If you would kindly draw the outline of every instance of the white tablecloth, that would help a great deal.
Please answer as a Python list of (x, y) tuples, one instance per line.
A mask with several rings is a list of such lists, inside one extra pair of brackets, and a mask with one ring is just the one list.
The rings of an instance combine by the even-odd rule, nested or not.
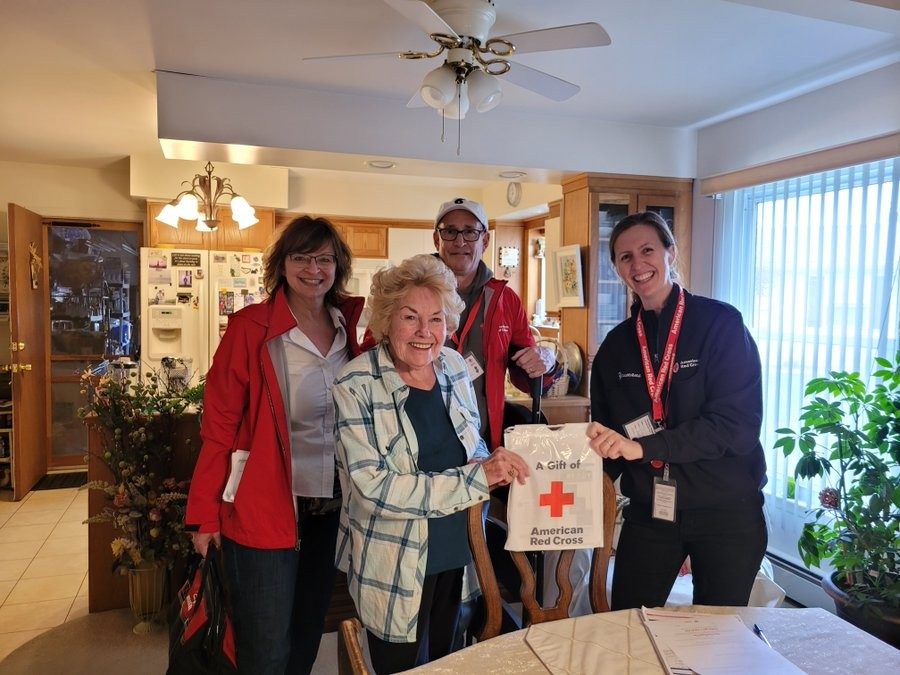
[[(885, 673), (900, 673), (900, 651), (873, 637), (822, 609), (696, 607), (683, 609), (714, 613), (737, 613), (749, 627), (754, 623), (761, 625), (773, 647), (800, 668), (810, 674)], [(528, 628), (480, 643), (410, 672), (485, 675), (511, 675), (527, 673), (548, 673), (547, 669), (524, 641)], [(632, 672), (663, 673), (662, 667), (644, 657), (654, 650), (644, 630), (626, 630), (622, 633), (630, 642), (624, 663), (631, 662)], [(591, 627), (600, 635), (608, 635), (611, 619), (625, 628), (641, 624), (635, 609), (563, 620), (581, 622), (579, 634), (590, 633)], [(611, 669), (603, 672), (618, 672)]]

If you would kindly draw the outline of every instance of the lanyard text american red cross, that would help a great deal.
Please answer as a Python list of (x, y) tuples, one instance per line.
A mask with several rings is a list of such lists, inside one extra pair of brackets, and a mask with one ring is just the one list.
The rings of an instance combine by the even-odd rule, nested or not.
[(540, 494), (540, 506), (550, 506), (550, 517), (557, 518), (563, 516), (563, 507), (567, 505), (573, 505), (575, 501), (573, 492), (564, 492), (563, 481), (551, 481), (550, 493)]

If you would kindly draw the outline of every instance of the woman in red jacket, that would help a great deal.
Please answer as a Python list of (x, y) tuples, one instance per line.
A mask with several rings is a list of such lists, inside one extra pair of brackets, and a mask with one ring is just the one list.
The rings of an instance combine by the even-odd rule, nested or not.
[(206, 379), (201, 449), (188, 499), (187, 524), (196, 527), (193, 537), (195, 549), (204, 557), (211, 542), (222, 548), (233, 613), (239, 671), (250, 673), (309, 673), (316, 657), (334, 581), (334, 557), (341, 499), (334, 463), (334, 406), (331, 391), (336, 373), (360, 351), (355, 330), (365, 301), (345, 294), (351, 269), (351, 252), (329, 220), (304, 216), (291, 221), (266, 255), (264, 279), (268, 302), (248, 306), (231, 317)]

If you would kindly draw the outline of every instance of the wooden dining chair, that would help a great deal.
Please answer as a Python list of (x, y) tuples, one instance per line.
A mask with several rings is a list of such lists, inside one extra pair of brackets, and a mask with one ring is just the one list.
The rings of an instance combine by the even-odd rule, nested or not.
[(338, 675), (372, 675), (367, 665), (362, 647), (363, 629), (361, 622), (356, 618), (342, 620), (339, 628), (338, 643)]
[[(507, 529), (506, 504), (497, 499), (491, 499), (486, 518), (481, 504), (470, 507), (468, 513), (468, 527), (469, 539), (479, 583), (484, 599), (484, 623), (475, 635), (479, 642), (497, 636), (501, 630), (504, 602), (489, 551), (485, 534), (485, 523)], [(508, 551), (521, 577), (520, 596), (524, 611), (525, 625), (567, 618), (573, 595), (573, 589), (569, 575), (574, 553), (573, 549), (560, 552), (555, 571), (555, 578), (560, 593), (553, 607), (544, 607), (538, 601), (536, 593), (537, 588), (535, 572), (525, 552)], [(609, 611), (606, 588), (606, 583), (617, 511), (615, 487), (608, 475), (603, 475), (603, 546), (593, 549), (589, 587), (591, 608), (595, 613)]]

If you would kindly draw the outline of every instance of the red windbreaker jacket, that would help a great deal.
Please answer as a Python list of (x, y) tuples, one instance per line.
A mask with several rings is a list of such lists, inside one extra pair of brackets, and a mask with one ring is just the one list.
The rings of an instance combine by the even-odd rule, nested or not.
[[(202, 447), (194, 472), (188, 499), (186, 524), (198, 526), (201, 532), (218, 532), (241, 545), (264, 549), (293, 548), (297, 542), (296, 516), (292, 491), (290, 438), (282, 395), (267, 345), (297, 325), (288, 306), (285, 289), (280, 289), (273, 301), (249, 306), (232, 315), (206, 378), (203, 419), (201, 427)], [(365, 302), (363, 298), (353, 297), (343, 302), (339, 309), (344, 318), (351, 359), (361, 353), (355, 331)], [(236, 449), (250, 451), (234, 503), (222, 502), (222, 494), (230, 472), (231, 454)]]

